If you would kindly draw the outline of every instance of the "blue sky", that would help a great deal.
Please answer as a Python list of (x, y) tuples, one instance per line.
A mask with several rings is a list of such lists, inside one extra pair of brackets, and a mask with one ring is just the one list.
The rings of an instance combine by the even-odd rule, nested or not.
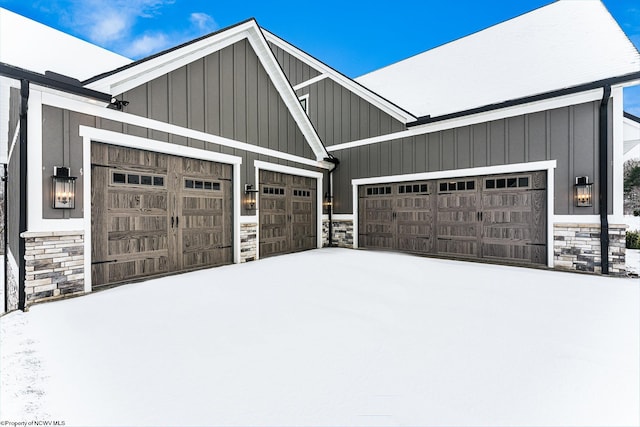
[[(321, 2), (291, 1), (254, 1), (134, 0), (0, 0), (0, 6), (131, 58), (138, 59), (251, 17), (255, 17), (262, 26), (350, 77), (355, 77), (423, 51), (482, 29), (549, 3), (551, 0), (459, 0), (452, 2), (426, 0), (420, 1), (409, 0), (396, 4), (385, 2), (357, 2), (326, 0)], [(640, 49), (640, 2), (636, 0), (603, 0), (606, 6), (635, 45)], [(626, 90), (625, 110), (640, 116), (640, 87)]]

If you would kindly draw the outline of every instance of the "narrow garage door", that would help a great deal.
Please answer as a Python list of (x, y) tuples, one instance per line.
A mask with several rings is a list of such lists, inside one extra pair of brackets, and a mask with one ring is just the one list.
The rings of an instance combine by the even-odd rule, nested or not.
[(259, 257), (265, 257), (316, 248), (317, 244), (316, 191), (316, 179), (262, 170), (259, 175), (260, 186), (259, 191), (259, 220), (260, 224), (259, 243)]
[(92, 143), (92, 281), (94, 286), (106, 285), (148, 277), (231, 263), (233, 259), (231, 166), (218, 163), (102, 144)]
[(449, 257), (473, 259), (483, 259), (524, 264), (546, 264), (546, 171), (499, 176), (472, 177), (409, 183), (361, 186), (359, 190), (359, 243), (361, 247), (399, 250), (409, 252), (441, 255)]

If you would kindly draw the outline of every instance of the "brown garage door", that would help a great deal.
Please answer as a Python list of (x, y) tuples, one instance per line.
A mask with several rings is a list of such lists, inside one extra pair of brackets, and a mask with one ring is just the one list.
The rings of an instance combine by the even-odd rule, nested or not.
[(425, 253), (432, 253), (433, 239), (433, 208), (431, 195), (435, 184), (427, 182), (377, 185), (362, 186), (359, 190), (360, 231), (359, 240), (362, 247), (385, 249), (396, 249), (408, 252)]
[(316, 248), (317, 244), (316, 193), (316, 179), (263, 170), (261, 170), (259, 176), (260, 185), (259, 194), (259, 219), (260, 223), (259, 252), (260, 257), (265, 257)]
[(393, 249), (409, 252), (433, 254), (459, 258), (475, 258), (524, 264), (546, 264), (546, 171), (496, 176), (473, 177), (395, 184), (360, 186), (359, 191), (359, 246), (366, 248)]
[(224, 164), (102, 144), (92, 143), (92, 281), (95, 286), (111, 284), (160, 275), (231, 263), (233, 259), (232, 238), (232, 166)]

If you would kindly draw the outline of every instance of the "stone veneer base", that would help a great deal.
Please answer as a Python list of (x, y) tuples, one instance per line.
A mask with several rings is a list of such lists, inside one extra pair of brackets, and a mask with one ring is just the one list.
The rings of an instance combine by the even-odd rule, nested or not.
[[(333, 246), (348, 248), (353, 248), (353, 220), (332, 220), (332, 233), (333, 235), (332, 240)], [(329, 220), (323, 220), (323, 246), (325, 247), (329, 245)]]
[(55, 232), (26, 232), (21, 235), (25, 240), (25, 262), (26, 266), (25, 287), (25, 307), (37, 302), (58, 299), (84, 293), (84, 231), (57, 231)]
[(257, 248), (257, 223), (242, 223), (240, 226), (240, 241), (241, 239), (240, 247), (240, 262), (242, 263), (256, 260)]
[[(554, 228), (553, 244), (554, 256), (554, 268), (560, 269), (594, 273), (601, 273), (600, 224), (583, 224), (575, 223), (567, 224), (555, 223)], [(626, 224), (619, 225), (609, 225), (609, 248), (608, 255), (610, 275), (626, 275), (625, 256), (625, 238)]]

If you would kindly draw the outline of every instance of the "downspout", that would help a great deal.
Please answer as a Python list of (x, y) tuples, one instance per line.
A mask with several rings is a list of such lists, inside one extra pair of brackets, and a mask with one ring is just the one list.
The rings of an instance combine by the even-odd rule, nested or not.
[(328, 246), (333, 248), (333, 228), (332, 223), (333, 201), (333, 174), (340, 162), (337, 158), (330, 154), (329, 153), (329, 157), (325, 158), (324, 160), (333, 164), (335, 166), (329, 171), (328, 188), (329, 190), (325, 198), (329, 202), (328, 207)]
[(608, 187), (609, 183), (608, 176), (608, 166), (609, 162), (608, 153), (609, 104), (611, 92), (611, 86), (607, 85), (603, 87), (603, 97), (600, 104), (599, 111), (599, 203), (600, 225), (601, 268), (602, 274), (609, 275), (609, 263), (608, 254), (609, 250), (608, 197)]
[(27, 231), (27, 132), (27, 118), (29, 95), (29, 81), (22, 78), (20, 91), (21, 99), (20, 114), (19, 118), (20, 124), (19, 142), (20, 150), (19, 163), (20, 167), (19, 186), (20, 190), (19, 197), (19, 217), (18, 232), (19, 236), (18, 243), (18, 263), (19, 267), (18, 280), (18, 309), (25, 311), (26, 296), (25, 293), (26, 268), (25, 251), (25, 239), (20, 235)]

